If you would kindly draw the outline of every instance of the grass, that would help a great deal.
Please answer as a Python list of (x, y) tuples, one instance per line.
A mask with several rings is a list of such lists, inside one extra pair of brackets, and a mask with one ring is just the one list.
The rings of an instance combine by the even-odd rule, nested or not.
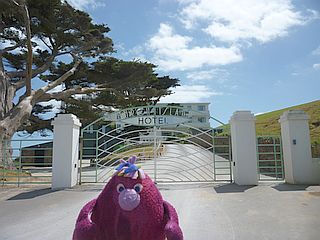
[(0, 181), (10, 182), (14, 182), (18, 181), (18, 178), (27, 178), (31, 177), (31, 174), (29, 172), (16, 170), (11, 169), (7, 169), (1, 166), (0, 167)]
[(278, 120), (283, 113), (284, 112), (290, 110), (302, 110), (306, 112), (310, 117), (309, 124), (310, 134), (312, 142), (316, 142), (320, 143), (320, 100), (312, 102), (291, 107), (271, 112), (263, 114), (256, 116), (256, 131), (258, 135), (280, 135), (280, 124)]
[[(256, 135), (280, 135), (280, 124), (278, 121), (283, 112), (290, 110), (303, 110), (308, 114), (310, 118), (309, 123), (309, 127), (310, 131), (311, 141), (314, 145), (316, 143), (320, 144), (320, 100), (307, 103), (282, 109), (262, 114), (256, 116)], [(223, 127), (223, 131), (220, 135), (229, 134), (230, 132), (230, 128), (229, 123)]]

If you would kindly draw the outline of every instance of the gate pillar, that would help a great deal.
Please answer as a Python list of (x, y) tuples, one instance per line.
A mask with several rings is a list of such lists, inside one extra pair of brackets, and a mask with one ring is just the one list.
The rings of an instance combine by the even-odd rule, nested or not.
[(249, 111), (235, 111), (230, 120), (231, 133), (232, 149), (232, 156), (234, 163), (233, 168), (234, 180), (236, 184), (241, 185), (258, 185), (257, 162), (256, 135), (255, 126), (255, 118), (253, 114)]
[(52, 189), (69, 188), (75, 186), (77, 182), (78, 169), (77, 162), (78, 164), (79, 142), (79, 131), (81, 124), (79, 120), (75, 115), (71, 114), (60, 114), (51, 122), (54, 127), (53, 153), (52, 172)]
[(279, 121), (281, 125), (281, 132), (283, 148), (284, 165), (285, 175), (285, 182), (293, 184), (305, 184), (320, 183), (320, 171), (318, 164), (313, 163), (312, 158), (311, 152), (310, 137), (309, 125), (308, 123), (309, 117), (304, 111), (300, 110), (290, 110), (283, 113)]

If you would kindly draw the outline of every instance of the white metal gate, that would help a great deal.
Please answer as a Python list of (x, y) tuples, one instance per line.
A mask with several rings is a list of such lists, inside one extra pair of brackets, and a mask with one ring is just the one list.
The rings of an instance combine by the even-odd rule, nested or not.
[[(154, 107), (152, 111), (144, 106), (139, 109), (144, 109), (140, 115), (130, 109), (129, 114), (121, 116), (122, 113), (112, 114), (108, 114), (85, 127), (81, 131), (80, 172), (80, 183), (93, 182), (107, 182), (109, 178), (113, 175), (115, 167), (119, 164), (118, 160), (122, 158), (125, 159), (135, 154), (138, 158), (137, 164), (141, 166), (148, 175), (156, 182), (206, 182), (222, 180), (223, 181), (231, 181), (231, 155), (229, 141), (227, 145), (226, 143), (220, 140), (226, 137), (213, 137), (212, 128), (201, 129), (191, 125), (188, 116), (189, 110), (183, 109), (179, 107), (170, 107), (165, 110)], [(220, 152), (215, 155), (215, 151)]]

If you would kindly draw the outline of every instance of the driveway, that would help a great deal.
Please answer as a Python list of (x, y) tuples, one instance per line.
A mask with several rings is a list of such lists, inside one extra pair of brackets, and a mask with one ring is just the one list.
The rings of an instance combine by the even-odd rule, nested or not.
[[(163, 197), (174, 205), (178, 212), (182, 229), (186, 240), (210, 240), (214, 239), (223, 240), (240, 239), (238, 240), (277, 239), (318, 240), (320, 235), (320, 186), (287, 185), (282, 183), (264, 183), (256, 187), (239, 186), (232, 184), (201, 184), (190, 184), (158, 185)], [(74, 188), (58, 191), (53, 191), (49, 188), (8, 188), (0, 187), (0, 240), (23, 240), (27, 239), (40, 240), (59, 240), (70, 239), (78, 212), (85, 203), (99, 194), (104, 185), (82, 185)]]
[[(216, 173), (220, 175), (216, 177), (219, 180), (228, 181), (230, 178), (230, 163), (228, 160), (217, 155), (213, 155), (211, 152), (193, 144), (164, 144), (164, 150), (162, 155), (158, 156), (155, 164), (154, 159), (140, 160), (139, 164), (142, 168), (154, 181), (156, 176), (157, 182), (205, 182), (214, 180), (214, 160), (216, 163)], [(97, 169), (93, 167), (87, 167), (83, 168), (82, 179), (83, 182), (95, 182), (96, 172), (98, 173), (97, 178), (98, 182), (106, 182), (114, 173), (114, 167), (104, 166)]]

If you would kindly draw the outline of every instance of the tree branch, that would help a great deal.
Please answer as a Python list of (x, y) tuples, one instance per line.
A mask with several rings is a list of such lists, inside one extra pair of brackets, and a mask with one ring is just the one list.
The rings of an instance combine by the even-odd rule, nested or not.
[(11, 0), (11, 3), (12, 1), (15, 5), (20, 6), (18, 2), (14, 0)]
[[(48, 59), (42, 66), (38, 68), (33, 70), (32, 73), (32, 78), (46, 71), (50, 66), (54, 60), (57, 55), (57, 53), (53, 54), (48, 58)], [(10, 78), (21, 77), (26, 77), (26, 71), (16, 71), (14, 72), (7, 72), (7, 73)]]
[[(66, 54), (71, 54), (71, 52), (60, 52), (60, 53), (54, 48), (52, 52), (52, 54), (42, 66), (38, 68), (34, 69), (33, 68), (32, 74), (32, 78), (33, 78), (49, 69), (50, 65), (52, 64), (55, 59), (56, 56), (60, 56)], [(10, 78), (21, 77), (26, 77), (26, 73), (28, 73), (24, 70), (25, 71), (21, 71), (7, 72), (7, 74)]]
[(75, 57), (75, 62), (72, 68), (66, 72), (61, 76), (57, 79), (49, 84), (37, 90), (34, 94), (34, 101), (37, 101), (38, 103), (38, 99), (41, 98), (42, 95), (50, 90), (51, 90), (65, 81), (69, 76), (73, 75), (77, 68), (81, 62), (81, 59)]
[(103, 88), (91, 88), (88, 87), (84, 88), (80, 88), (68, 89), (61, 92), (55, 93), (44, 93), (39, 100), (40, 101), (48, 101), (53, 99), (60, 100), (65, 100), (71, 96), (75, 94), (87, 94), (99, 91), (103, 91), (107, 89)]
[(23, 17), (25, 22), (25, 26), (27, 35), (27, 47), (28, 51), (27, 60), (27, 72), (25, 80), (26, 82), (26, 96), (30, 96), (31, 94), (32, 88), (31, 84), (32, 74), (32, 66), (33, 56), (31, 38), (31, 34), (30, 19), (28, 9), (26, 5), (26, 2), (23, 2), (23, 5), (21, 6), (23, 10)]
[(42, 42), (52, 51), (54, 50), (50, 47), (52, 46), (49, 46), (48, 42), (47, 44), (46, 41), (41, 37), (39, 37)]
[(11, 51), (15, 49), (24, 45), (24, 42), (21, 42), (15, 45), (11, 46), (10, 46), (0, 50), (0, 55), (4, 54), (3, 53)]
[(16, 90), (17, 91), (25, 86), (26, 82), (25, 83), (25, 79), (21, 79), (18, 81), (11, 84), (14, 85)]
[(51, 128), (50, 124), (52, 120), (53, 119), (44, 120), (38, 117), (31, 114), (27, 122), (17, 130), (23, 131), (27, 131), (30, 135), (30, 133), (32, 134), (33, 132), (45, 129), (49, 129)]
[(53, 82), (52, 82), (46, 86), (42, 87), (43, 92), (47, 92), (47, 91), (51, 90), (65, 81), (69, 76), (73, 75), (77, 68), (81, 62), (81, 60), (77, 58), (72, 68), (66, 72), (60, 77)]
[(55, 45), (55, 44), (52, 38), (50, 37), (52, 36), (49, 36), (49, 40), (53, 50), (54, 49), (56, 48)]

